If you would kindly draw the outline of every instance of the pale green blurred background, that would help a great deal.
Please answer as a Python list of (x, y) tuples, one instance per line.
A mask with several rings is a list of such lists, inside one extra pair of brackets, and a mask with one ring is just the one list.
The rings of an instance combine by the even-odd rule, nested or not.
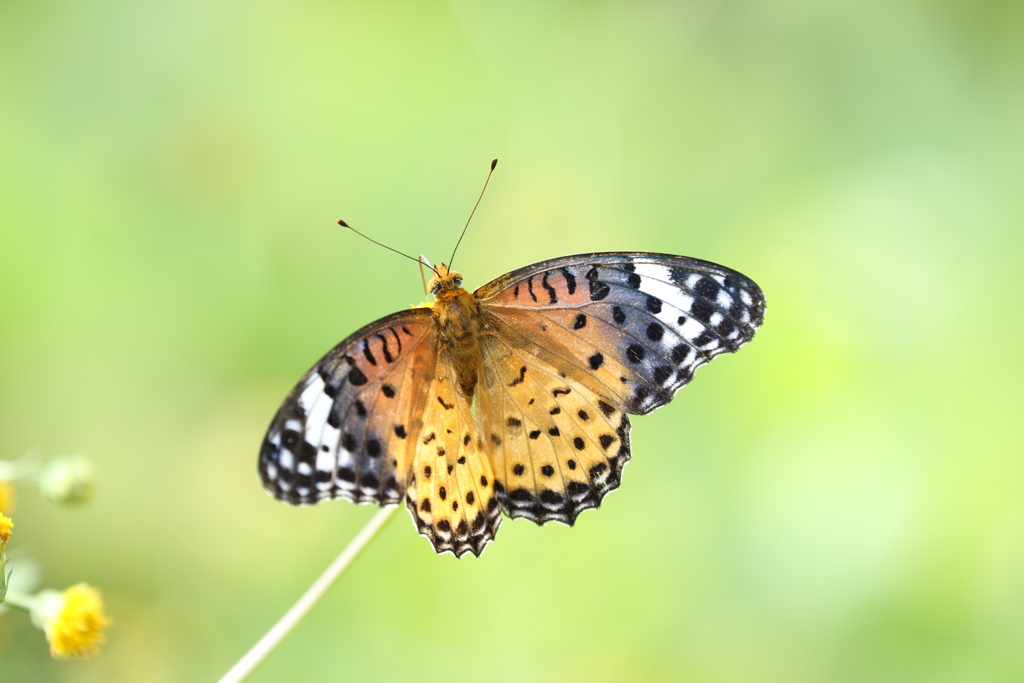
[(11, 550), (38, 558), (50, 587), (86, 581), (102, 588), (115, 624), (100, 658), (56, 663), (23, 613), (0, 616), (0, 681), (214, 681), (270, 626), (373, 513), (343, 502), (296, 510), (267, 498), (255, 477), (258, 444), (282, 397), (318, 357), (355, 328), (423, 299), (416, 266), (337, 228), (339, 217), (400, 249), (446, 261), (493, 156), (502, 159), (456, 264), (471, 288), (526, 263), (571, 253), (622, 249), (678, 253), (720, 262), (752, 276), (768, 295), (767, 322), (752, 345), (705, 368), (670, 406), (634, 421), (634, 455), (621, 488), (570, 528), (507, 521), (481, 560), (437, 557), (403, 512), (251, 680), (256, 681), (688, 681), (712, 683), (896, 682), (971, 683), (1024, 680), (1024, 488), (1021, 253), (1024, 242), (1024, 3), (968, 0), (596, 2), (423, 2), (44, 0), (0, 3), (0, 457), (85, 452), (99, 467), (97, 497), (84, 511), (58, 509), (22, 486)]

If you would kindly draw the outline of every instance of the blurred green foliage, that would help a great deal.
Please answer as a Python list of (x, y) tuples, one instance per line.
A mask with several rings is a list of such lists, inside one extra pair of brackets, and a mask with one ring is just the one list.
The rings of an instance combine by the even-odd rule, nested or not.
[(420, 2), (43, 0), (0, 4), (0, 454), (85, 452), (98, 466), (96, 497), (86, 509), (64, 511), (23, 490), (11, 547), (38, 558), (52, 587), (86, 581), (103, 589), (114, 624), (102, 656), (87, 662), (51, 662), (42, 636), (21, 614), (0, 615), (0, 681), (214, 681), (268, 628), (373, 513), (343, 502), (296, 510), (268, 499), (255, 478), (257, 447), (280, 400), (317, 358), (351, 330), (423, 298), (415, 266), (336, 227), (339, 217), (398, 249), (446, 260), (493, 155), (502, 161), (459, 255), (470, 288), (523, 264), (570, 253), (619, 249), (679, 253), (723, 263), (755, 278), (769, 298), (766, 324), (752, 345), (711, 365), (666, 408), (634, 421), (634, 455), (620, 490), (570, 528), (507, 521), (481, 560), (436, 557), (403, 512), (251, 680), (592, 681), (983, 683), (1024, 679), (1024, 375), (1019, 352), (1024, 156), (1024, 3), (990, 0), (522, 2)]

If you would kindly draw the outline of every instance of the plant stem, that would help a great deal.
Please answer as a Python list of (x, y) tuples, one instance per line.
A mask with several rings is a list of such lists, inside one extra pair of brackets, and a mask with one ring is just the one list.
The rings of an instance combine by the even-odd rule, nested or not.
[(220, 679), (218, 683), (237, 683), (245, 679), (299, 622), (334, 583), (351, 563), (373, 538), (398, 507), (386, 507), (376, 513), (363, 528), (349, 543), (304, 594), (266, 634)]

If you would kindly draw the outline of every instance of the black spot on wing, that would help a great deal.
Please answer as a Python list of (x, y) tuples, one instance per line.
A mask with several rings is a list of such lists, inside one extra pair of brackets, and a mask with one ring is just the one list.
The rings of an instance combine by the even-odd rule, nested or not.
[(590, 290), (590, 297), (592, 301), (602, 300), (608, 296), (611, 290), (609, 286), (597, 279), (599, 276), (597, 267), (593, 267), (585, 274), (588, 281)]
[(568, 295), (573, 295), (576, 289), (576, 278), (569, 268), (563, 267), (561, 271), (566, 282)]
[[(387, 363), (394, 363), (394, 358), (390, 352), (387, 339), (381, 334), (378, 332), (375, 336), (379, 338), (381, 342), (381, 349)], [(397, 334), (396, 337), (397, 340)]]
[(705, 324), (707, 324), (714, 313), (714, 308), (705, 302), (700, 300), (695, 300), (691, 306), (690, 311), (691, 315), (696, 319)]
[(626, 349), (626, 356), (629, 361), (634, 364), (638, 364), (642, 362), (645, 356), (645, 351), (644, 347), (638, 344), (631, 344)]
[(714, 301), (717, 297), (719, 292), (719, 286), (709, 278), (701, 276), (697, 281), (692, 288), (695, 293), (704, 298), (710, 301)]
[(359, 369), (351, 359), (347, 357), (351, 364), (351, 367), (348, 374), (348, 380), (352, 385), (359, 386), (366, 384), (368, 380), (364, 373)]
[(553, 305), (557, 303), (558, 299), (554, 287), (549, 284), (548, 279), (550, 271), (544, 273), (542, 280), (542, 284), (543, 288), (547, 291), (549, 298), (549, 304)]
[(514, 378), (508, 386), (510, 387), (514, 387), (520, 384), (524, 381), (527, 370), (527, 367), (524, 365), (520, 368), (518, 377)]

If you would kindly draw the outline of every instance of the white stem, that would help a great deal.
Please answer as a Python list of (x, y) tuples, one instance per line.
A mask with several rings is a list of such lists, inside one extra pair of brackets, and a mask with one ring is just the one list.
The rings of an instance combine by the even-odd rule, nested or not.
[(17, 460), (0, 460), (0, 481), (14, 481), (19, 479), (28, 478), (35, 474), (38, 468), (38, 464), (36, 455), (30, 452)]
[(218, 683), (237, 683), (245, 679), (297, 624), (327, 591), (382, 527), (397, 507), (386, 507), (377, 512), (303, 595), (267, 633), (220, 679)]

